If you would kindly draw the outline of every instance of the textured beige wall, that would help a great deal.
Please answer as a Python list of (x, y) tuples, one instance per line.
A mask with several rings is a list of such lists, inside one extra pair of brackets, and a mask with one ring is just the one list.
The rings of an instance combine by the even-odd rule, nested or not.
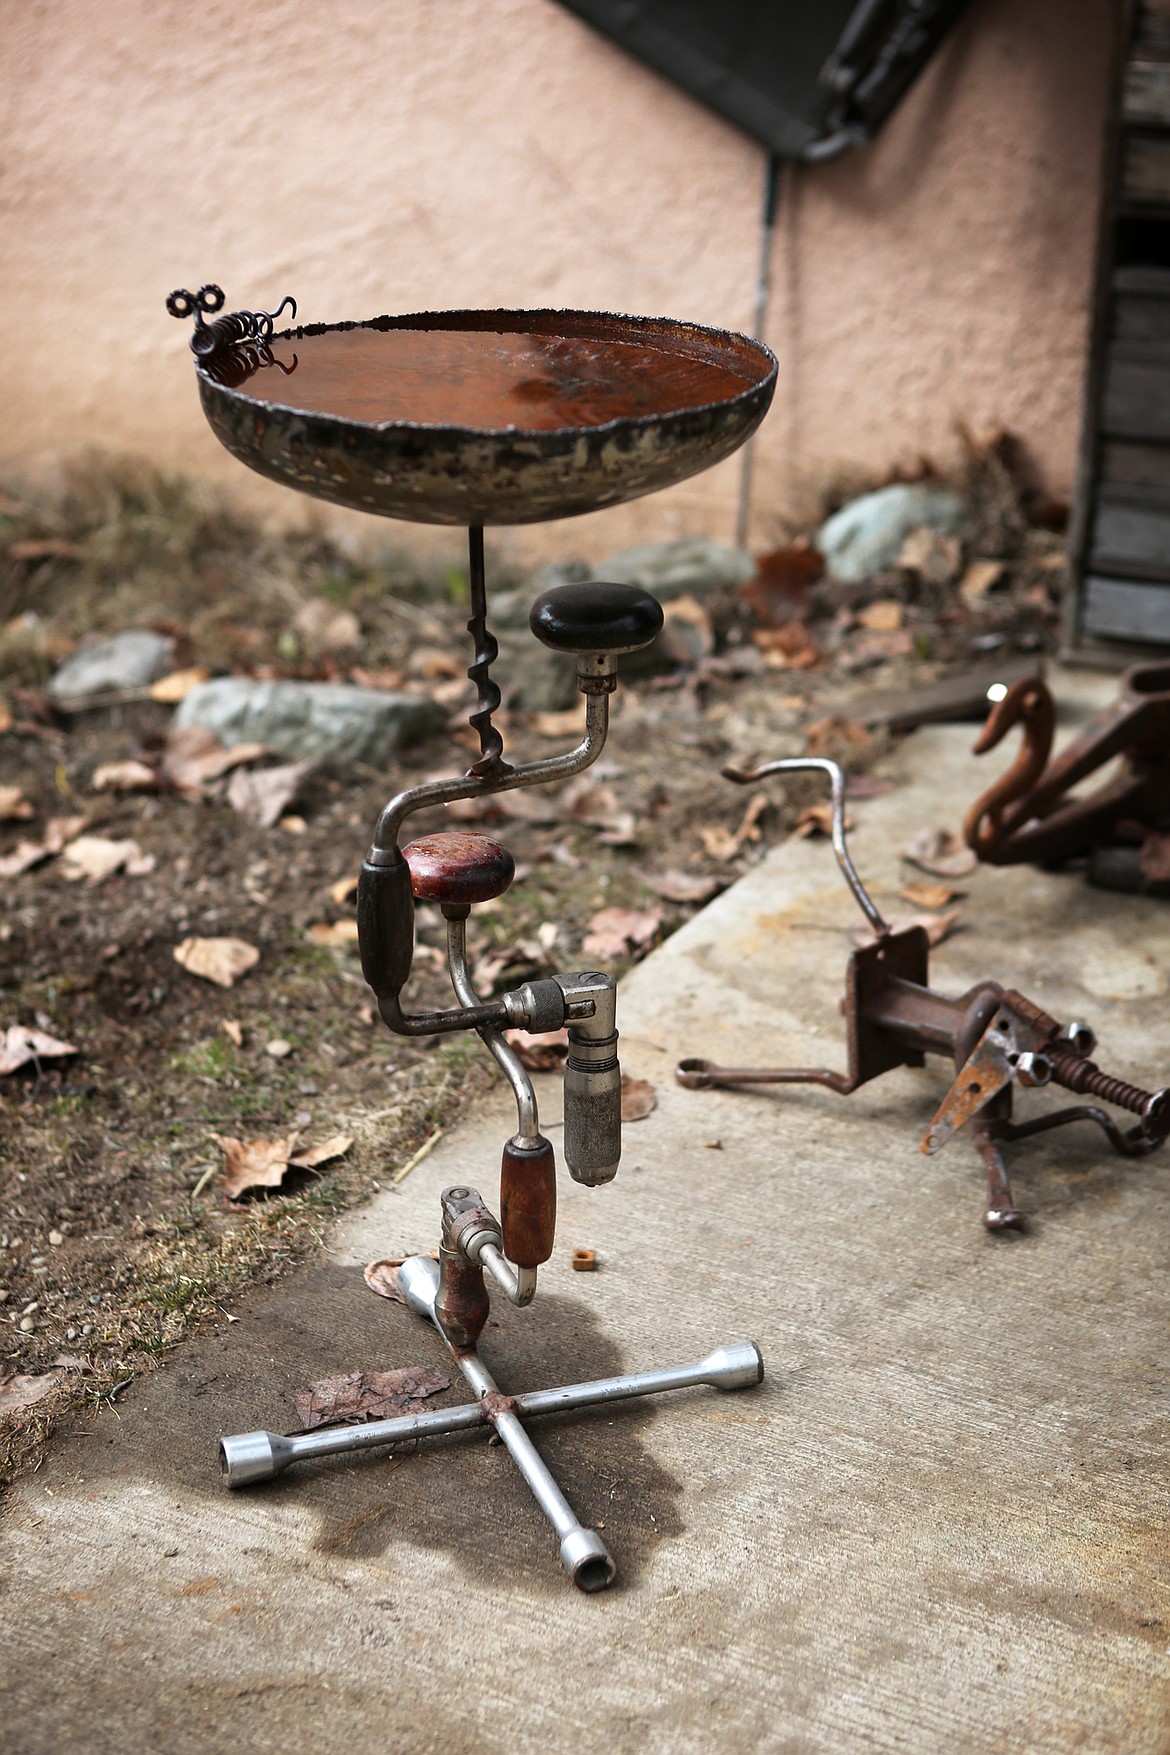
[[(284, 491), (252, 479), (219, 449), (200, 417), (184, 335), (161, 305), (171, 287), (218, 279), (234, 304), (257, 305), (294, 291), (306, 321), (444, 306), (574, 304), (749, 326), (754, 299), (763, 154), (751, 142), (546, 0), (251, 0), (0, 0), (5, 72), (0, 119), (0, 463), (27, 468), (90, 441), (131, 448), (235, 484), (277, 515), (297, 509)], [(918, 452), (953, 455), (955, 419), (1017, 428), (1054, 487), (1070, 483), (1080, 390), (1106, 62), (1108, 0), (980, 0), (876, 147), (789, 177), (776, 242), (769, 340), (781, 357), (781, 389), (759, 440), (753, 534), (763, 540), (802, 485), (840, 467), (875, 472)], [(665, 495), (518, 541), (596, 554), (627, 540), (697, 530), (729, 536), (734, 524), (737, 460)]]

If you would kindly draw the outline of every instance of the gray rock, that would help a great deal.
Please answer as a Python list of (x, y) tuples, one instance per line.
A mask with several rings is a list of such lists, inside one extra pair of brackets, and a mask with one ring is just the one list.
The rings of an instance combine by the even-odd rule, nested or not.
[(57, 671), (48, 685), (49, 694), (57, 701), (80, 700), (104, 693), (145, 687), (167, 671), (172, 662), (174, 643), (169, 637), (149, 630), (133, 629), (79, 648)]
[(824, 558), (829, 577), (844, 583), (858, 583), (895, 565), (907, 533), (921, 525), (947, 534), (959, 530), (965, 510), (963, 498), (951, 490), (921, 483), (917, 484), (893, 484), (850, 501), (825, 522), (817, 536), (815, 544)]
[(756, 568), (751, 556), (741, 549), (698, 538), (683, 538), (676, 540), (636, 546), (612, 556), (598, 566), (593, 576), (606, 581), (639, 585), (664, 603), (683, 595), (701, 597), (720, 588), (731, 588), (755, 576)]
[(441, 728), (448, 714), (439, 704), (424, 696), (367, 689), (345, 684), (290, 681), (264, 681), (233, 677), (214, 679), (195, 688), (176, 709), (175, 726), (200, 725), (213, 732), (226, 747), (239, 742), (260, 742), (289, 759), (338, 762), (361, 761), (376, 767), (399, 750)]

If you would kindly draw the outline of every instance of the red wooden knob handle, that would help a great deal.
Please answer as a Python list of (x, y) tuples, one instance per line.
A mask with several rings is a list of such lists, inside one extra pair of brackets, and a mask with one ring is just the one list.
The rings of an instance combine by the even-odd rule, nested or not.
[(503, 845), (485, 836), (466, 831), (451, 831), (420, 837), (401, 850), (409, 869), (413, 896), (418, 899), (453, 904), (471, 904), (495, 898), (507, 890), (513, 880), (515, 869), (513, 856)]

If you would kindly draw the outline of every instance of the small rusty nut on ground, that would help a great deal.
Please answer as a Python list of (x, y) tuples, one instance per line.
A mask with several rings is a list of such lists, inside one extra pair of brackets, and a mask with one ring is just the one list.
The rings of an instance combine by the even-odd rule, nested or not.
[(574, 1271), (583, 1272), (597, 1271), (598, 1261), (594, 1250), (586, 1248), (579, 1248), (572, 1251), (571, 1260), (571, 1266)]

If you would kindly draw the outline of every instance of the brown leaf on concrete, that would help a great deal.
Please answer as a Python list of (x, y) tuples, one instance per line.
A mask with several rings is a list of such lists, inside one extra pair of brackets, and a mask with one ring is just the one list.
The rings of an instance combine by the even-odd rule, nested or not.
[(962, 897), (964, 892), (946, 884), (933, 884), (913, 882), (903, 885), (898, 893), (917, 910), (942, 910), (952, 901)]
[(621, 1122), (626, 1123), (633, 1122), (647, 1117), (656, 1107), (657, 1100), (654, 1086), (648, 1081), (621, 1075)]
[(0, 785), (0, 821), (28, 820), (34, 816), (34, 806), (25, 798), (22, 788), (16, 785)]
[(604, 960), (626, 955), (628, 946), (636, 949), (647, 945), (653, 938), (661, 925), (663, 916), (660, 910), (639, 911), (617, 906), (600, 910), (589, 920), (586, 934), (582, 942), (582, 950), (588, 956)]
[[(953, 909), (941, 914), (916, 913), (895, 915), (888, 923), (891, 933), (898, 933), (917, 927), (925, 928), (929, 945), (936, 946), (948, 937), (960, 925), (960, 910)], [(862, 927), (855, 930), (852, 935), (854, 942), (861, 947), (872, 944), (878, 936), (870, 927)]]
[(267, 828), (275, 825), (294, 801), (312, 764), (306, 761), (250, 771), (240, 766), (232, 774), (227, 787), (227, 799), (232, 808), (247, 820), (258, 826)]
[(519, 1028), (510, 1028), (504, 1032), (505, 1040), (514, 1047), (522, 1063), (528, 1070), (540, 1072), (556, 1070), (566, 1059), (568, 1051), (568, 1031), (563, 1028), (542, 1032), (532, 1032)]
[(245, 973), (260, 961), (260, 953), (255, 947), (240, 939), (188, 937), (175, 947), (172, 954), (175, 960), (191, 974), (226, 988), (232, 987)]
[(0, 1076), (5, 1076), (39, 1060), (66, 1057), (79, 1052), (74, 1046), (54, 1038), (42, 1031), (13, 1024), (5, 1030), (0, 1029)]
[(380, 1420), (417, 1412), (426, 1399), (448, 1388), (451, 1379), (433, 1367), (407, 1367), (389, 1371), (352, 1372), (316, 1381), (296, 1393), (296, 1410), (303, 1430), (311, 1430), (328, 1424), (361, 1422), (369, 1419)]
[(290, 1135), (273, 1139), (261, 1137), (246, 1143), (235, 1136), (223, 1136), (213, 1133), (212, 1137), (224, 1155), (224, 1171), (219, 1184), (223, 1193), (232, 1200), (253, 1187), (278, 1187), (282, 1181), (299, 1138), (299, 1131), (295, 1130)]
[(379, 1296), (405, 1305), (405, 1299), (397, 1284), (397, 1270), (402, 1264), (404, 1258), (388, 1258), (368, 1263), (363, 1271), (363, 1277), (368, 1287)]
[(109, 790), (119, 792), (154, 791), (159, 788), (160, 778), (155, 769), (141, 761), (129, 759), (101, 764), (92, 775), (91, 784), (96, 791)]
[(330, 1137), (318, 1145), (298, 1152), (288, 1161), (295, 1167), (310, 1169), (345, 1155), (353, 1145), (353, 1136), (336, 1135)]
[(937, 877), (956, 878), (968, 875), (974, 870), (977, 862), (975, 853), (965, 845), (952, 830), (924, 827), (902, 846), (901, 855), (911, 863)]
[(685, 872), (672, 868), (661, 873), (647, 875), (645, 881), (651, 889), (668, 901), (682, 904), (693, 903), (704, 904), (726, 887), (728, 880), (719, 876)]
[(0, 1420), (33, 1405), (49, 1393), (60, 1381), (63, 1375), (62, 1370), (52, 1370), (39, 1374), (0, 1374)]

